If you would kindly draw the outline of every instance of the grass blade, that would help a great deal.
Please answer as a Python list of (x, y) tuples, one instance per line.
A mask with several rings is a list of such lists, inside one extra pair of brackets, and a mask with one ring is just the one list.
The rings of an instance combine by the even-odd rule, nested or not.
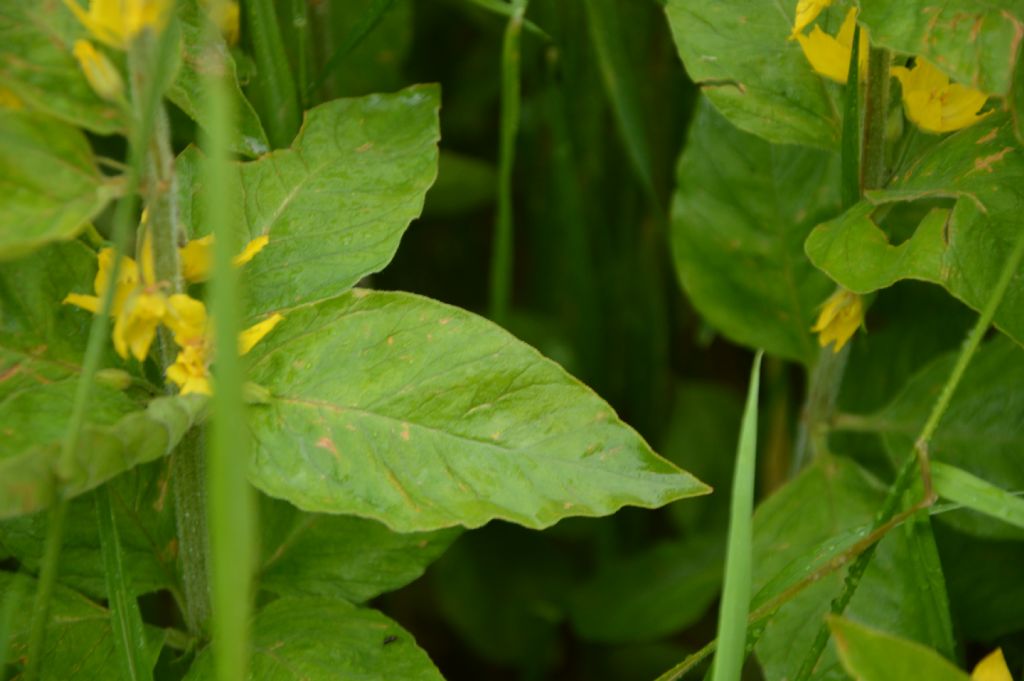
[(723, 594), (719, 612), (717, 647), (711, 681), (739, 681), (745, 656), (746, 631), (751, 591), (752, 570), (751, 566), (752, 522), (757, 440), (758, 398), (762, 353), (758, 352), (754, 360), (746, 404), (742, 421), (733, 482)]
[(249, 448), (248, 431), (244, 418), (243, 390), (244, 370), (238, 353), (237, 340), (240, 328), (239, 279), (231, 259), (242, 247), (232, 229), (231, 211), (237, 209), (241, 197), (233, 195), (228, 143), (233, 114), (230, 100), (220, 81), (210, 78), (206, 84), (209, 130), (205, 145), (208, 155), (205, 171), (208, 222), (214, 226), (214, 273), (208, 293), (214, 328), (215, 362), (210, 431), (210, 449), (206, 457), (212, 612), (212, 636), (216, 675), (219, 681), (240, 681), (248, 676), (249, 647), (248, 636), (254, 544), (254, 502), (247, 478)]
[(96, 490), (94, 497), (107, 590), (115, 650), (121, 662), (123, 679), (134, 681), (144, 681), (153, 679), (152, 671), (146, 661), (146, 642), (143, 624), (137, 601), (128, 591), (123, 566), (120, 541), (110, 496), (109, 485), (104, 485)]
[(622, 41), (622, 23), (617, 14), (617, 8), (614, 0), (585, 0), (590, 34), (607, 95), (612, 107), (616, 123), (637, 177), (653, 206), (659, 206), (653, 180), (650, 147), (647, 137), (639, 91), (635, 77), (636, 69), (631, 67), (625, 45)]
[(395, 0), (374, 0), (373, 4), (364, 12), (360, 20), (349, 32), (342, 43), (335, 49), (322, 68), (316, 79), (304, 92), (304, 99), (312, 101), (313, 96), (316, 92), (345, 59), (381, 21), (394, 4)]
[(998, 487), (955, 466), (938, 462), (931, 462), (932, 481), (938, 495), (952, 501), (1018, 527), (1024, 528), (1024, 499)]
[[(501, 0), (464, 0), (467, 2), (484, 10), (506, 18), (511, 18), (514, 13), (514, 6)], [(536, 24), (528, 19), (523, 19), (523, 27), (526, 31), (535, 35), (547, 41), (551, 41), (551, 36)]]
[(513, 6), (514, 10), (505, 30), (502, 52), (501, 113), (499, 149), (499, 172), (497, 196), (498, 205), (491, 264), (490, 299), (489, 313), (492, 319), (501, 324), (506, 323), (511, 302), (513, 259), (512, 177), (516, 140), (519, 124), (521, 100), (520, 65), (520, 41), (524, 17), (529, 0), (515, 0)]

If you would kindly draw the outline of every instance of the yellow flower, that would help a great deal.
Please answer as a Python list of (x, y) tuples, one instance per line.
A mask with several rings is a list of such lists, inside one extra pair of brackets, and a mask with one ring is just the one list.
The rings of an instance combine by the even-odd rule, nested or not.
[(157, 330), (167, 311), (166, 297), (160, 292), (151, 287), (146, 287), (135, 290), (116, 317), (112, 337), (116, 352), (123, 358), (127, 358), (129, 351), (139, 361), (145, 360)]
[(212, 394), (209, 371), (208, 352), (206, 343), (198, 343), (184, 346), (179, 352), (174, 363), (166, 371), (167, 378), (178, 386), (180, 394)]
[(861, 325), (864, 317), (863, 303), (860, 296), (845, 289), (840, 289), (825, 301), (816, 323), (811, 330), (819, 335), (819, 346), (824, 347), (835, 340), (833, 352), (837, 353), (854, 334)]
[(795, 15), (793, 28), (789, 39), (794, 39), (805, 27), (811, 24), (824, 9), (831, 5), (832, 0), (798, 0)]
[(996, 649), (976, 665), (971, 675), (971, 681), (1013, 681), (1001, 649)]
[[(857, 8), (850, 8), (836, 37), (831, 36), (816, 25), (808, 37), (798, 33), (796, 37), (808, 61), (817, 73), (841, 84), (845, 84), (847, 81), (856, 22)], [(858, 59), (859, 73), (865, 74), (869, 47), (867, 30), (862, 28), (860, 32)]]
[(171, 0), (90, 0), (88, 11), (83, 10), (76, 0), (64, 0), (65, 4), (96, 39), (115, 49), (126, 49), (131, 41), (143, 31), (150, 28), (160, 32), (166, 24)]
[[(191, 283), (198, 283), (208, 279), (212, 266), (212, 258), (213, 234), (190, 241), (179, 250), (182, 267), (182, 272), (185, 280)], [(269, 236), (263, 235), (251, 241), (247, 244), (241, 253), (234, 257), (232, 262), (236, 267), (240, 267), (254, 258), (269, 242)]]
[(913, 68), (893, 67), (892, 72), (902, 85), (904, 106), (907, 117), (924, 131), (935, 133), (947, 132), (967, 127), (983, 119), (992, 112), (977, 115), (987, 100), (987, 95), (980, 91), (957, 84), (950, 84), (948, 76), (930, 63), (918, 56)]
[[(94, 282), (95, 296), (72, 293), (68, 294), (62, 302), (85, 309), (95, 314), (99, 312), (100, 302), (108, 287), (112, 272), (114, 261), (114, 248), (103, 248), (98, 255), (98, 269)], [(138, 284), (139, 280), (138, 268), (134, 260), (126, 256), (122, 256), (118, 278), (110, 312), (114, 316), (118, 315), (128, 297), (134, 290)]]
[[(198, 393), (207, 395), (212, 394), (209, 369), (211, 363), (212, 343), (208, 333), (204, 331), (204, 335), (187, 338), (175, 330), (175, 339), (180, 347), (175, 363), (168, 367), (166, 374), (168, 379), (179, 386), (180, 394)], [(241, 332), (238, 338), (239, 355), (245, 355), (283, 319), (283, 315), (275, 314)], [(194, 319), (201, 319), (204, 326), (207, 318), (205, 308), (201, 302), (189, 298), (189, 303), (183, 306)]]
[(85, 40), (77, 40), (74, 45), (73, 53), (92, 89), (103, 99), (114, 102), (120, 101), (123, 96), (124, 84), (120, 74), (116, 68), (104, 54), (96, 50), (91, 43)]
[(206, 337), (208, 332), (208, 319), (205, 304), (185, 294), (174, 294), (168, 298), (168, 312), (164, 321), (165, 325), (171, 330), (175, 341), (179, 346), (184, 346), (197, 339), (202, 339)]
[(227, 0), (216, 4), (211, 0), (202, 0), (207, 11), (209, 18), (218, 28), (227, 44), (233, 46), (237, 44), (239, 37), (239, 3), (235, 0)]

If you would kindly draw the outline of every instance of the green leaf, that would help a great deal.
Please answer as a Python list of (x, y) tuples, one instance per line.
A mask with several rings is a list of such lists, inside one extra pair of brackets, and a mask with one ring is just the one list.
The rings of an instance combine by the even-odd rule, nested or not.
[[(329, 298), (344, 292), (365, 275), (383, 269), (391, 259), (409, 222), (420, 214), (426, 192), (436, 177), (439, 94), (437, 86), (413, 86), (397, 93), (331, 101), (307, 112), (304, 125), (290, 149), (276, 151), (250, 163), (236, 164), (232, 182), (238, 183), (238, 195), (246, 197), (241, 224), (234, 226), (244, 241), (268, 234), (271, 242), (243, 269), (249, 295), (246, 316), (251, 319), (265, 313)], [(177, 168), (183, 193), (182, 218), (195, 237), (209, 233), (211, 228), (204, 216), (199, 152), (192, 147), (179, 157)]]
[(33, 113), (0, 109), (0, 261), (20, 257), (49, 242), (73, 238), (99, 213), (116, 192), (113, 184), (105, 180), (96, 166), (90, 146), (84, 134), (73, 126)]
[[(180, 596), (177, 571), (178, 545), (169, 470), (166, 459), (137, 467), (107, 482), (119, 532), (127, 592), (135, 597), (165, 588)], [(60, 582), (94, 598), (107, 599), (106, 581), (92, 499), (84, 496), (71, 502), (65, 522), (65, 538), (61, 548)], [(0, 550), (10, 551), (30, 573), (37, 573), (42, 560), (47, 528), (48, 513), (36, 513), (0, 522)]]
[[(668, 0), (666, 10), (678, 50), (691, 79), (699, 85), (716, 108), (738, 127), (774, 143), (799, 144), (835, 150), (839, 146), (841, 121), (839, 88), (815, 73), (807, 61), (798, 42), (789, 38), (796, 4), (749, 0), (727, 3), (707, 2), (703, 0)], [(818, 23), (828, 34), (836, 34), (847, 9), (840, 3), (819, 17)]]
[(352, 517), (305, 513), (286, 503), (263, 497), (264, 505), (261, 514), (263, 532), (261, 568), (258, 577), (259, 587), (283, 596), (321, 596), (362, 603), (383, 593), (400, 588), (420, 577), (428, 565), (438, 558), (459, 535), (460, 531), (454, 528), (428, 533), (398, 534), (373, 521)]
[[(411, 635), (390, 619), (375, 610), (361, 609), (339, 600), (285, 598), (272, 603), (256, 616), (252, 626), (251, 678), (263, 681), (323, 681), (339, 679), (399, 679), (411, 681), (443, 681), (441, 676), (424, 651), (417, 646)], [(185, 681), (202, 681), (215, 679), (212, 651), (208, 648), (200, 653)]]
[[(204, 86), (213, 68), (224, 69), (222, 76), (222, 89), (230, 99), (235, 116), (235, 125), (230, 127), (232, 138), (227, 142), (232, 151), (251, 157), (255, 157), (267, 152), (270, 147), (266, 134), (254, 109), (243, 93), (238, 80), (236, 64), (228, 48), (215, 29), (208, 31), (208, 20), (199, 0), (178, 0), (177, 9), (182, 31), (181, 67), (167, 92), (167, 97), (187, 114), (202, 125)], [(205, 54), (210, 49), (216, 50), (216, 55)], [(215, 41), (211, 47), (211, 34)]]
[[(115, 643), (108, 610), (72, 590), (58, 585), (54, 590), (50, 605), (50, 622), (47, 629), (41, 676), (42, 681), (87, 681), (95, 679), (121, 679), (121, 663), (115, 652)], [(20, 678), (17, 673), (26, 661), (29, 617), (20, 617), (13, 621), (11, 660), (15, 662), (15, 677)], [(146, 627), (146, 649), (141, 659), (152, 669), (163, 645), (165, 633), (154, 627)], [(7, 572), (0, 572), (0, 593), (6, 593), (14, 586), (17, 579), (26, 579), (30, 589), (34, 589), (35, 581)]]
[[(1019, 215), (1024, 206), (1024, 160), (1008, 117), (1000, 115), (944, 139), (932, 147), (885, 190), (868, 192), (867, 198), (841, 216), (815, 228), (806, 241), (806, 251), (812, 262), (843, 286), (858, 293), (868, 293), (908, 278), (934, 282), (977, 311), (984, 305), (1019, 231)], [(935, 208), (922, 220), (911, 237), (896, 246), (871, 217), (877, 206), (894, 202), (957, 197), (953, 210)], [(1016, 340), (1024, 344), (1024, 280), (1013, 280), (995, 317), (995, 325)]]
[[(1024, 407), (1020, 387), (1024, 379), (1024, 350), (1007, 339), (999, 338), (984, 345), (976, 354), (952, 398), (950, 405), (929, 444), (929, 454), (932, 460), (955, 466), (970, 474), (1012, 491), (1024, 490), (1024, 471), (1019, 464), (1019, 453), (1024, 447), (1024, 435), (1019, 427), (1024, 417)], [(909, 381), (903, 390), (889, 405), (868, 418), (866, 425), (880, 433), (893, 461), (901, 461), (907, 456), (936, 396), (948, 377), (957, 354), (951, 353), (930, 364)], [(969, 510), (941, 514), (939, 518), (966, 532), (992, 537), (1020, 539), (1021, 531), (1004, 523), (981, 517)]]
[(539, 529), (567, 516), (606, 516), (626, 504), (653, 507), (708, 491), (699, 481), (660, 458), (597, 396), (554, 364), (492, 323), (464, 311), (415, 295), (358, 290), (333, 300), (293, 311), (252, 353), (250, 380), (267, 387), (274, 397), (268, 405), (251, 409), (250, 417), (257, 442), (250, 478), (258, 488), (308, 510), (353, 514), (378, 520), (398, 531), (428, 530), (459, 524), (475, 528), (497, 517)]
[[(754, 537), (754, 602), (762, 604), (811, 572), (805, 566), (820, 565), (859, 538), (883, 502), (884, 487), (858, 466), (845, 458), (823, 456), (758, 507), (755, 514)], [(943, 611), (945, 596), (941, 570), (927, 522), (914, 519), (891, 531), (882, 541), (846, 613), (873, 626), (940, 648), (951, 645), (949, 614)], [(842, 588), (843, 572), (838, 570), (820, 578), (787, 603), (771, 618), (755, 651), (767, 678), (791, 678), (820, 626), (832, 600)], [(812, 679), (844, 679), (831, 646), (822, 657)], [(899, 609), (887, 605), (895, 601), (900, 603)]]
[(992, 0), (982, 3), (966, 0), (902, 0), (898, 3), (887, 0), (861, 0), (858, 20), (869, 28), (872, 44), (927, 58), (960, 82), (990, 94), (1003, 95), (1009, 90), (1018, 48), (1024, 31), (1024, 11), (1016, 0)]
[(932, 476), (936, 491), (940, 496), (1018, 527), (1024, 529), (1024, 499), (1017, 495), (1006, 491), (959, 468), (938, 462), (933, 462), (931, 469)]
[(705, 535), (679, 541), (658, 544), (640, 553), (604, 566), (594, 577), (581, 585), (572, 595), (570, 614), (574, 629), (583, 640), (611, 643), (619, 643), (655, 640), (694, 624), (705, 614), (718, 595), (722, 578), (723, 543), (720, 537)]
[(894, 636), (841, 617), (830, 617), (828, 621), (834, 637), (844, 668), (861, 681), (903, 681), (914, 678), (925, 679), (932, 681), (968, 681), (968, 676), (935, 651), (918, 643)]
[(792, 146), (773, 146), (733, 127), (704, 100), (700, 105), (677, 170), (678, 183), (672, 214), (672, 240), (677, 274), (691, 302), (710, 323), (735, 342), (808, 363), (817, 356), (817, 347), (810, 332), (817, 306), (832, 292), (834, 285), (808, 262), (801, 245), (812, 226), (840, 210), (838, 158), (833, 154)]
[[(93, 252), (76, 242), (51, 246), (0, 268), (0, 436), (0, 518), (29, 513), (46, 507), (58, 493), (74, 496), (83, 493), (135, 465), (166, 455), (188, 428), (200, 419), (206, 399), (197, 396), (148, 398), (150, 394), (140, 389), (121, 390), (99, 377), (92, 394), (90, 409), (81, 435), (77, 458), (58, 468), (60, 443), (69, 419), (89, 322), (89, 312), (59, 304), (67, 292), (91, 288), (96, 266)], [(113, 362), (109, 351), (104, 362)]]
[(42, 112), (99, 134), (107, 135), (125, 131), (129, 123), (123, 110), (96, 95), (87, 82), (72, 52), (75, 39), (88, 37), (86, 31), (61, 0), (39, 0), (35, 2), (23, 2), (19, 0), (1, 0), (0, 5), (0, 82), (29, 109)]

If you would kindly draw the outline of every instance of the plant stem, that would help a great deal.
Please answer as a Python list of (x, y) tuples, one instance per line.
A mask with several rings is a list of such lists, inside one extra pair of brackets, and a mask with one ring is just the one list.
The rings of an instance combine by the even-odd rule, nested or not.
[(498, 204), (491, 264), (490, 301), (489, 311), (492, 319), (500, 324), (506, 324), (510, 305), (514, 256), (513, 251), (512, 177), (516, 138), (519, 125), (521, 88), (520, 77), (520, 41), (527, 0), (514, 0), (513, 12), (505, 31), (502, 52), (501, 114), (499, 149), (499, 173), (497, 193)]
[(889, 107), (891, 53), (887, 49), (873, 47), (869, 50), (867, 87), (865, 99), (860, 177), (861, 195), (866, 190), (883, 187), (888, 180), (885, 163), (886, 123)]
[(171, 472), (174, 495), (177, 536), (182, 567), (182, 574), (185, 602), (185, 621), (190, 633), (198, 636), (205, 632), (210, 616), (210, 590), (209, 586), (207, 513), (205, 475), (204, 436), (202, 428), (195, 428), (186, 434), (171, 456)]
[(276, 148), (289, 146), (299, 127), (300, 115), (296, 86), (280, 32), (274, 2), (270, 0), (247, 0), (245, 16), (248, 20), (249, 33), (253, 48), (253, 56), (257, 66), (262, 86), (259, 93), (260, 113), (272, 145)]
[[(873, 525), (873, 530), (877, 530), (891, 519), (904, 502), (904, 498), (914, 480), (915, 463), (920, 465), (926, 496), (924, 503), (931, 504), (934, 500), (928, 468), (928, 449), (930, 441), (948, 407), (956, 389), (987, 331), (1012, 279), (1019, 270), (1024, 254), (1024, 231), (1021, 231), (1008, 258), (1004, 263), (996, 284), (977, 321), (968, 334), (949, 377), (943, 387), (915, 443), (912, 451), (899, 470)], [(861, 553), (850, 567), (842, 592), (832, 603), (831, 612), (836, 615), (842, 614), (852, 598), (873, 556), (876, 543)], [(829, 628), (823, 624), (806, 656), (794, 681), (806, 681), (812, 673), (829, 638)]]
[[(25, 681), (35, 681), (39, 677), (49, 615), (49, 606), (58, 571), (59, 556), (68, 501), (61, 492), (60, 481), (71, 476), (78, 466), (79, 440), (104, 345), (109, 335), (109, 316), (116, 287), (109, 285), (100, 302), (99, 312), (92, 319), (81, 371), (77, 384), (68, 425), (61, 443), (61, 450), (56, 472), (58, 497), (50, 512), (44, 554), (31, 616), (27, 664), (24, 677)], [(170, 40), (170, 32), (164, 31), (156, 42), (156, 50), (146, 51), (138, 40), (132, 45), (129, 56), (130, 81), (136, 109), (128, 149), (129, 160), (124, 192), (115, 209), (112, 236), (115, 258), (109, 280), (117, 280), (126, 243), (137, 206), (137, 193), (142, 175), (147, 143), (152, 132), (162, 92), (158, 86), (166, 81), (165, 72), (173, 62), (172, 54), (177, 45)]]
[(832, 418), (845, 370), (849, 353), (848, 345), (837, 353), (830, 347), (821, 348), (818, 359), (809, 376), (807, 393), (798, 430), (790, 473), (793, 477), (815, 456), (824, 451), (825, 440), (827, 436), (826, 426)]

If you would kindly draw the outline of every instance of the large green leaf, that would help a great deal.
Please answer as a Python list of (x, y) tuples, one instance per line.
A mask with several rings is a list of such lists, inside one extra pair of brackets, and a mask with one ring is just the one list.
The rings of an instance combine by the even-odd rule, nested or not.
[[(806, 251), (813, 263), (851, 291), (865, 293), (889, 286), (901, 279), (918, 279), (938, 284), (976, 310), (984, 306), (1020, 229), (1019, 217), (1024, 205), (1024, 159), (1007, 115), (1001, 115), (952, 135), (932, 147), (886, 189), (867, 193), (867, 198), (839, 217), (816, 227), (806, 241)], [(896, 245), (871, 217), (879, 204), (956, 196), (956, 205), (950, 210), (935, 207), (921, 222), (911, 237)], [(995, 317), (995, 325), (1019, 342), (1024, 343), (1024, 280), (1018, 277), (1011, 283)]]
[(355, 517), (305, 513), (284, 502), (264, 497), (265, 503), (261, 513), (263, 532), (261, 569), (258, 578), (260, 587), (283, 596), (325, 596), (360, 603), (403, 586), (420, 577), (427, 566), (440, 556), (459, 535), (459, 530), (453, 528), (434, 532), (401, 534), (393, 532), (377, 522)]
[(493, 324), (460, 309), (409, 294), (357, 290), (339, 298), (293, 311), (254, 351), (250, 379), (270, 389), (270, 404), (253, 408), (250, 416), (256, 443), (250, 478), (257, 487), (309, 510), (354, 514), (378, 520), (399, 531), (429, 530), (459, 524), (474, 528), (499, 517), (532, 527), (545, 527), (564, 517), (606, 515), (625, 505), (652, 507), (708, 491), (699, 481), (662, 459), (595, 394), (538, 353)]
[(83, 229), (103, 208), (115, 192), (113, 185), (102, 176), (95, 164), (92, 152), (85, 135), (76, 127), (33, 113), (0, 109), (0, 261), (19, 257), (51, 241), (70, 239)]
[(858, 19), (869, 29), (872, 43), (898, 51), (925, 57), (953, 76), (958, 81), (992, 94), (1003, 95), (1009, 90), (1018, 48), (1024, 33), (1024, 8), (1018, 0), (988, 0), (980, 3), (973, 0), (860, 0), (861, 12)]
[(830, 617), (829, 623), (839, 651), (839, 655), (847, 671), (861, 681), (904, 681), (908, 679), (927, 679), (931, 681), (968, 681), (968, 676), (935, 651), (916, 642), (903, 639), (842, 617)]
[(61, 0), (40, 0), (33, 2), (18, 0), (1, 0), (0, 5), (0, 83), (30, 109), (43, 112), (100, 134), (109, 134), (125, 131), (128, 123), (125, 111), (98, 97), (90, 87), (72, 53), (74, 39), (87, 37), (86, 31)]
[[(121, 679), (122, 667), (117, 654), (108, 610), (74, 591), (58, 585), (54, 590), (50, 603), (50, 620), (46, 633), (46, 644), (41, 653), (43, 657), (41, 679), (45, 681), (91, 681), (95, 679)], [(15, 678), (22, 678), (17, 673), (27, 661), (27, 642), (31, 617), (14, 617), (9, 659), (15, 662)], [(165, 637), (164, 631), (149, 626), (146, 630), (147, 646), (145, 658), (151, 667), (155, 664)], [(0, 594), (9, 593), (17, 579), (24, 579), (28, 584), (27, 594), (35, 590), (35, 580), (7, 572), (0, 572)]]
[(687, 295), (698, 311), (731, 340), (779, 355), (809, 363), (816, 356), (817, 348), (810, 330), (817, 308), (835, 286), (809, 263), (803, 252), (803, 242), (813, 225), (840, 211), (838, 159), (834, 154), (793, 146), (774, 146), (735, 128), (703, 99), (678, 166), (678, 183), (673, 209), (672, 239), (676, 268)]
[[(194, 396), (159, 397), (150, 401), (148, 391), (137, 387), (125, 390), (100, 376), (93, 390), (76, 458), (60, 463), (60, 444), (70, 418), (91, 314), (59, 303), (69, 291), (89, 289), (95, 276), (95, 257), (90, 250), (75, 241), (51, 246), (0, 268), (0, 473), (0, 517), (29, 513), (48, 506), (59, 492), (76, 496), (133, 466), (165, 455), (200, 417), (206, 399)], [(103, 361), (114, 362), (109, 352)]]
[[(420, 214), (426, 192), (437, 174), (437, 156), (439, 92), (436, 86), (414, 86), (393, 94), (336, 100), (307, 111), (304, 125), (291, 148), (270, 153), (253, 162), (237, 164), (231, 180), (238, 183), (237, 195), (245, 197), (241, 223), (234, 226), (244, 241), (269, 234), (270, 244), (244, 268), (250, 298), (245, 312), (250, 317), (335, 296), (351, 287), (364, 275), (381, 270), (390, 261), (409, 222)], [(183, 196), (183, 221), (190, 223), (193, 236), (209, 234), (212, 226), (203, 218), (203, 188), (200, 177), (201, 154), (192, 147), (177, 160)]]
[[(975, 356), (952, 398), (950, 405), (929, 444), (929, 453), (932, 459), (951, 464), (1009, 491), (1024, 491), (1024, 461), (1019, 454), (1024, 448), (1024, 433), (1021, 428), (1024, 417), (1024, 396), (1020, 388), (1024, 381), (1024, 350), (1007, 339), (999, 338), (983, 346)], [(910, 453), (915, 439), (928, 416), (934, 399), (948, 378), (957, 355), (951, 352), (919, 372), (890, 404), (867, 419), (866, 425), (880, 433), (893, 461), (900, 461)], [(1021, 538), (1021, 530), (967, 510), (942, 514), (938, 516), (964, 531), (992, 537)]]
[[(869, 523), (882, 503), (883, 487), (855, 464), (843, 458), (824, 456), (761, 505), (755, 515), (754, 552), (754, 607), (763, 603), (809, 573), (803, 566), (823, 564), (840, 547), (852, 543)], [(891, 531), (881, 543), (846, 613), (879, 628), (951, 652), (952, 636), (941, 570), (927, 519), (915, 519)], [(767, 678), (792, 678), (823, 621), (830, 603), (842, 587), (843, 573), (839, 570), (821, 578), (783, 606), (768, 623), (756, 651)], [(831, 647), (824, 653), (812, 679), (846, 679)], [(794, 575), (785, 581), (778, 578), (783, 574)]]
[[(199, 0), (180, 0), (176, 6), (182, 29), (181, 67), (167, 92), (167, 97), (191, 117), (202, 124), (204, 88), (211, 73), (216, 69), (221, 69), (221, 88), (230, 97), (235, 115), (235, 125), (230, 127), (231, 133), (230, 146), (233, 151), (253, 157), (269, 151), (269, 143), (257, 114), (242, 92), (239, 84), (235, 62), (226, 45), (215, 30), (208, 30), (207, 20), (204, 9)], [(211, 34), (215, 35), (216, 42), (211, 45), (210, 40)]]
[[(136, 596), (166, 588), (180, 596), (178, 582), (178, 546), (169, 469), (166, 460), (136, 467), (107, 483), (117, 521), (128, 592)], [(106, 598), (106, 586), (94, 502), (90, 494), (72, 501), (65, 522), (65, 538), (61, 548), (60, 582), (95, 598)], [(36, 574), (42, 561), (48, 524), (48, 513), (41, 512), (0, 522), (0, 548), (15, 556), (26, 570)]]
[[(726, 3), (697, 0), (668, 0), (666, 10), (678, 50), (691, 79), (700, 85), (707, 96), (728, 119), (742, 129), (776, 143), (793, 143), (833, 149), (839, 146), (841, 121), (839, 88), (812, 71), (797, 41), (789, 40), (796, 2), (766, 2), (762, 0), (742, 0)], [(826, 32), (835, 35), (849, 5), (838, 3), (819, 18), (818, 22)]]
[[(286, 599), (273, 602), (257, 615), (252, 625), (252, 649), (250, 678), (265, 681), (324, 681), (340, 679), (399, 679), (411, 681), (443, 681), (441, 676), (424, 651), (417, 646), (411, 635), (394, 622), (375, 610), (361, 609), (343, 601), (324, 599)], [(199, 654), (185, 681), (200, 681), (216, 679), (212, 651), (208, 648)]]

